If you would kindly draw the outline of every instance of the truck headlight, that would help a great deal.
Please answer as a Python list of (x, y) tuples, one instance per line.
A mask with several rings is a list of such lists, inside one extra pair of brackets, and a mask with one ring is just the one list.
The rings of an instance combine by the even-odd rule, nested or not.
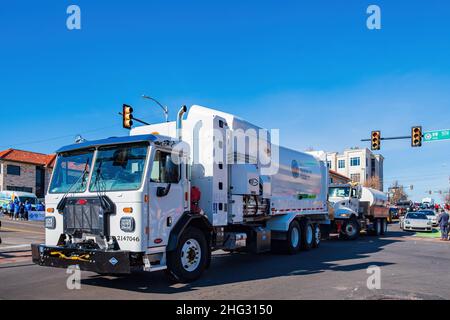
[(56, 225), (56, 221), (55, 217), (51, 216), (46, 216), (44, 222), (45, 228), (50, 229), (55, 229)]
[(135, 221), (133, 217), (122, 217), (120, 220), (120, 228), (122, 231), (129, 232), (133, 232), (135, 229)]

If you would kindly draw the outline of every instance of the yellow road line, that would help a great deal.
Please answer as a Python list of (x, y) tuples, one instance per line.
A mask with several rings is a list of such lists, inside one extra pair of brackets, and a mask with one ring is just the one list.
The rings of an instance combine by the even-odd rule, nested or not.
[(20, 232), (31, 233), (35, 234), (44, 235), (45, 233), (46, 232), (29, 231), (30, 230), (20, 229), (11, 228), (3, 227), (3, 225), (0, 229), (0, 233), (3, 230), (7, 231)]

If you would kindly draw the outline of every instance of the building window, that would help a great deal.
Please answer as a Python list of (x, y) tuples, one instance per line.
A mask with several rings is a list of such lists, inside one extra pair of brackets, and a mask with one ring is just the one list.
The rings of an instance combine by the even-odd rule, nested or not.
[(7, 165), (7, 174), (10, 175), (15, 175), (20, 176), (20, 168), (21, 170), (20, 166), (12, 165)]
[(360, 157), (354, 157), (350, 159), (350, 166), (360, 166)]
[(327, 166), (330, 170), (331, 166), (331, 161), (327, 161)]
[(345, 160), (338, 160), (338, 168), (341, 169), (345, 168)]
[(34, 190), (30, 187), (22, 187), (12, 186), (8, 186), (7, 185), (6, 190), (11, 191), (25, 192), (32, 193), (33, 191)]
[(375, 159), (371, 159), (371, 176), (374, 177), (375, 177), (376, 173), (376, 163)]
[(360, 183), (360, 174), (351, 174), (350, 177), (352, 181), (356, 183)]

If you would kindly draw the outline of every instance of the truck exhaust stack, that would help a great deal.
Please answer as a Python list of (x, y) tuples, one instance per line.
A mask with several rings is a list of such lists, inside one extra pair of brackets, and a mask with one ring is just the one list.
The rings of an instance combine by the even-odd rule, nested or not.
[(181, 141), (182, 139), (182, 118), (184, 114), (187, 110), (187, 109), (186, 105), (183, 105), (179, 111), (177, 115), (176, 128), (177, 135), (179, 140)]

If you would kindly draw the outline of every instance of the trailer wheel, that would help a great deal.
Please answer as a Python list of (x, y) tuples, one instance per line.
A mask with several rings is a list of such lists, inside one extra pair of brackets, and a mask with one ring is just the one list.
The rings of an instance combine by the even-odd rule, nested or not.
[(303, 233), (302, 242), (302, 249), (305, 250), (309, 250), (313, 247), (314, 243), (314, 237), (315, 231), (313, 225), (309, 220), (305, 220), (302, 225), (302, 235)]
[(318, 224), (314, 224), (314, 235), (313, 248), (318, 248), (320, 244), (322, 236), (321, 231), (320, 225)]
[(206, 239), (204, 233), (200, 230), (190, 226), (182, 235), (175, 250), (168, 252), (167, 257), (168, 274), (171, 279), (180, 282), (190, 282), (200, 278), (208, 263), (209, 248), (208, 248)]
[(345, 222), (342, 228), (341, 234), (343, 235), (344, 239), (349, 240), (354, 240), (358, 238), (360, 231), (360, 227), (358, 221), (353, 217)]

